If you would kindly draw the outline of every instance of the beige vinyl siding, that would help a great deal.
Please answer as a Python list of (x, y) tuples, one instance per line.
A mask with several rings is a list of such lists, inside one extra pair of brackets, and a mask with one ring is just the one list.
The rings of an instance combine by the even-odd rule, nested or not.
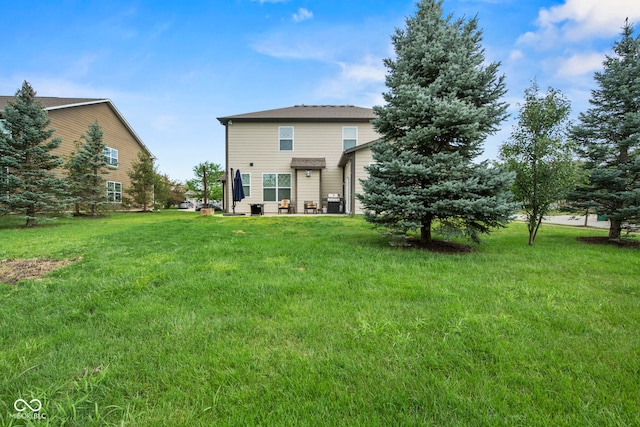
[[(345, 189), (345, 194), (343, 195), (344, 199), (344, 208), (346, 213), (352, 213), (353, 211), (352, 201), (347, 200), (348, 196), (353, 200), (353, 193), (351, 189), (348, 191)], [(353, 182), (349, 183), (346, 179), (351, 179), (352, 175), (352, 161), (348, 161), (344, 166), (345, 187), (348, 183), (350, 187), (353, 188)]]
[[(326, 169), (322, 169), (322, 179), (321, 186), (323, 199), (329, 193), (338, 193), (344, 196), (342, 169), (337, 165), (343, 150), (343, 126), (358, 126), (358, 145), (374, 140), (379, 137), (369, 123), (336, 122), (332, 123), (307, 123), (291, 122), (269, 123), (237, 122), (228, 125), (228, 168), (239, 169), (244, 173), (252, 173), (252, 196), (236, 204), (236, 212), (250, 213), (250, 203), (262, 203), (262, 173), (294, 173), (292, 193), (298, 211), (301, 211), (304, 200), (313, 200), (319, 203), (318, 196), (312, 197), (313, 190), (303, 188), (307, 181), (303, 170), (299, 172), (297, 181), (300, 188), (296, 188), (296, 181), (294, 171), (291, 167), (291, 158), (326, 158)], [(279, 130), (280, 126), (294, 126), (294, 151), (279, 151)], [(265, 212), (277, 213), (277, 202), (265, 202)], [(226, 194), (227, 200), (231, 201), (231, 186), (228, 185)], [(313, 175), (319, 174), (319, 170), (314, 170)]]
[(320, 194), (320, 177), (324, 170), (311, 170), (311, 176), (307, 177), (305, 170), (302, 169), (297, 171), (297, 184), (298, 182), (297, 193), (298, 197), (296, 201), (296, 213), (304, 213), (304, 202), (308, 200), (316, 203), (317, 206), (320, 206), (321, 197)]
[[(365, 169), (365, 167), (374, 162), (370, 148), (367, 147), (355, 152), (355, 194), (362, 194), (363, 192), (360, 180), (364, 180), (368, 178), (368, 173)], [(355, 197), (354, 206), (351, 210), (356, 214), (363, 214), (361, 202)]]
[(130, 188), (130, 180), (127, 174), (142, 148), (137, 142), (128, 129), (106, 102), (95, 104), (77, 106), (47, 111), (51, 122), (51, 126), (55, 131), (54, 136), (62, 139), (61, 145), (56, 149), (56, 153), (66, 159), (76, 148), (76, 143), (81, 141), (81, 135), (85, 134), (90, 124), (97, 120), (104, 133), (103, 140), (106, 146), (118, 150), (118, 159), (119, 163), (117, 168), (109, 168), (109, 173), (104, 176), (107, 181), (121, 182), (124, 188)]

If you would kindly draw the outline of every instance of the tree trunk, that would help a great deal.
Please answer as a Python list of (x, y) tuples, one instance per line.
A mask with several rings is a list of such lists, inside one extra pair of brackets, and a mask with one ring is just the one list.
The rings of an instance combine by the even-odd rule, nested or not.
[(433, 218), (430, 216), (423, 218), (421, 222), (422, 223), (421, 234), (421, 242), (426, 243), (431, 241), (432, 240), (431, 229)]
[(589, 212), (589, 208), (587, 208), (585, 212), (585, 219), (584, 226), (587, 227), (588, 223)]
[(26, 215), (27, 216), (26, 227), (30, 227), (35, 225), (36, 223), (35, 213), (35, 209), (31, 206), (27, 208)]
[(530, 219), (529, 226), (529, 240), (528, 244), (531, 246), (533, 245), (543, 218), (543, 216), (539, 216), (535, 218), (533, 218), (533, 223)]
[(620, 220), (616, 219), (617, 220), (611, 219), (610, 220), (609, 239), (619, 239), (621, 235), (622, 223)]

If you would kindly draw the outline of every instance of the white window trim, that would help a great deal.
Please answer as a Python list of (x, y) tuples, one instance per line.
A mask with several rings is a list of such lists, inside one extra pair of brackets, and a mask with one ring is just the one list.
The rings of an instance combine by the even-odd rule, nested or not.
[[(107, 181), (106, 183), (107, 201), (110, 203), (122, 203), (122, 195), (123, 191), (122, 184), (121, 182), (113, 181)], [(115, 196), (113, 201), (111, 197), (110, 198), (110, 193), (113, 193), (113, 195), (119, 194), (120, 195), (119, 200), (115, 200)], [(109, 188), (109, 184), (114, 184), (114, 191), (110, 191)], [(118, 184), (120, 187), (120, 191), (115, 191), (115, 184)]]
[[(295, 132), (294, 126), (279, 126), (278, 129), (278, 151), (283, 152), (294, 152)], [(289, 139), (287, 138), (281, 138), (281, 129), (283, 129), (284, 128), (290, 128), (292, 133), (291, 138), (291, 150), (283, 150), (281, 147), (281, 141), (284, 139)]]
[(354, 147), (358, 145), (358, 127), (356, 126), (343, 126), (342, 129), (342, 147), (343, 151), (350, 148), (354, 148), (352, 147), (345, 147), (345, 140), (349, 139), (350, 140), (354, 139), (352, 138), (345, 138), (345, 129), (355, 129), (356, 134), (355, 137), (355, 143)]
[[(290, 172), (264, 172), (262, 175), (262, 202), (281, 202), (278, 198), (278, 194), (280, 189), (284, 189), (286, 188), (290, 190), (290, 194), (293, 194), (293, 174)], [(278, 187), (278, 175), (290, 175), (290, 187)], [(264, 187), (264, 175), (276, 175), (275, 183), (275, 187)], [(275, 189), (275, 196), (276, 200), (264, 200), (264, 192), (265, 188), (271, 189)], [(290, 195), (289, 199), (292, 197)]]
[[(108, 167), (112, 168), (113, 169), (117, 169), (119, 165), (119, 150), (106, 146), (105, 145), (105, 150), (109, 150), (109, 155), (105, 155), (107, 162)], [(115, 164), (113, 164), (113, 158), (114, 160), (113, 154), (115, 151)]]
[[(241, 173), (242, 177), (243, 184), (243, 188), (246, 187), (248, 187), (248, 192), (247, 190), (243, 191), (245, 192), (245, 196), (246, 198), (250, 198), (251, 196), (251, 182), (252, 176), (251, 178), (251, 173)], [(249, 177), (248, 181), (248, 185), (245, 181), (244, 176), (248, 176)]]

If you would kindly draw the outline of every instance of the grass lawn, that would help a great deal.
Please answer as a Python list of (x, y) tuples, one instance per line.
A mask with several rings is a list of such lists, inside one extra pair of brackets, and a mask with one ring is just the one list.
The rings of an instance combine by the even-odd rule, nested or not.
[[(395, 248), (360, 218), (328, 217), (202, 217), (194, 213), (170, 211), (157, 214), (117, 214), (101, 219), (68, 219), (33, 229), (13, 229), (8, 218), (0, 218), (0, 259), (57, 258), (78, 260), (35, 280), (0, 285), (0, 425), (135, 426), (223, 426), (266, 425), (387, 426), (392, 425), (479, 426), (640, 426), (640, 250), (580, 244), (578, 236), (606, 234), (606, 231), (543, 226), (533, 247), (528, 246), (525, 224), (514, 224), (489, 236), (472, 254), (447, 255)], [(19, 418), (14, 401), (39, 399), (45, 419)]]

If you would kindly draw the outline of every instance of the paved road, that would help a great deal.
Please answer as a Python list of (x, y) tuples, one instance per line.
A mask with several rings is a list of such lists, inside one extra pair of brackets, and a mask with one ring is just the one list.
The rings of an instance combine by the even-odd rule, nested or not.
[[(559, 215), (555, 216), (550, 216), (543, 219), (543, 223), (576, 226), (585, 226), (585, 216), (571, 215)], [(606, 221), (597, 221), (597, 215), (593, 214), (588, 216), (587, 222), (587, 226), (592, 227), (603, 228), (608, 229), (610, 225), (608, 220)], [(517, 218), (519, 220), (524, 220), (524, 215), (518, 215)]]

